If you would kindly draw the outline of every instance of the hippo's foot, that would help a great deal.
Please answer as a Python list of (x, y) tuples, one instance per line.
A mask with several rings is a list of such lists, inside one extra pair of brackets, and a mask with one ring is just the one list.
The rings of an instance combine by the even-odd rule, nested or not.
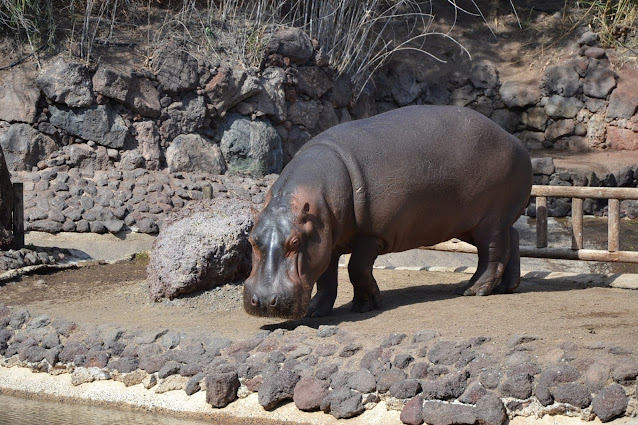
[(332, 311), (334, 304), (336, 296), (330, 296), (330, 294), (318, 293), (311, 299), (309, 308), (306, 317), (321, 317), (329, 315)]
[(496, 286), (497, 286), (501, 283), (504, 273), (505, 265), (499, 261), (481, 261), (480, 258), (477, 270), (469, 282), (469, 287), (465, 288), (463, 295), (468, 296), (484, 296), (492, 294)]
[(494, 294), (510, 294), (515, 292), (518, 287), (520, 283), (520, 276), (516, 277), (512, 277), (512, 279), (508, 279), (507, 276), (504, 276), (502, 282), (495, 287), (492, 292)]
[(353, 302), (351, 310), (353, 312), (361, 313), (370, 311), (382, 308), (382, 298), (378, 287), (375, 287), (376, 290), (371, 293), (361, 293), (361, 291), (355, 291), (355, 295), (353, 299)]
[(477, 282), (477, 283), (464, 290), (463, 295), (466, 296), (484, 296), (492, 294), (494, 292), (492, 286), (486, 282), (480, 283), (482, 282)]

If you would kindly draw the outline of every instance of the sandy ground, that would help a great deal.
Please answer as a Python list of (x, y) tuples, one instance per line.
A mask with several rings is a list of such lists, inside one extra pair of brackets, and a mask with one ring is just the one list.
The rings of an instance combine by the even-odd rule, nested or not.
[(322, 324), (338, 325), (345, 330), (377, 338), (397, 332), (410, 334), (425, 329), (435, 329), (446, 337), (490, 336), (495, 344), (504, 344), (515, 334), (533, 335), (542, 338), (541, 347), (554, 348), (559, 341), (574, 341), (580, 345), (615, 344), (638, 351), (638, 291), (607, 287), (608, 279), (602, 276), (536, 273), (526, 275), (517, 293), (484, 297), (465, 297), (457, 295), (458, 290), (469, 278), (470, 274), (399, 270), (376, 270), (375, 274), (384, 297), (385, 309), (362, 314), (349, 313), (350, 301), (353, 294), (345, 270), (341, 269), (339, 294), (333, 315), (323, 318), (313, 318), (291, 321), (247, 316), (241, 305), (241, 286), (229, 285), (179, 299), (153, 304), (147, 298), (144, 260), (107, 265), (96, 265), (42, 275), (33, 274), (0, 287), (0, 302), (13, 306), (26, 308), (34, 314), (46, 313), (51, 317), (61, 317), (84, 324), (113, 324), (128, 328), (162, 329), (167, 328), (192, 332), (197, 331), (224, 335), (232, 339), (249, 338), (263, 329), (292, 328), (303, 325), (315, 328)]

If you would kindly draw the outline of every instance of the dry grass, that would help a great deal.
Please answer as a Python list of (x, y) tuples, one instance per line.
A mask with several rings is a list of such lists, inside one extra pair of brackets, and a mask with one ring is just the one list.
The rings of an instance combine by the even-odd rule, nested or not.
[[(72, 53), (89, 62), (96, 60), (96, 47), (118, 44), (118, 34), (131, 33), (143, 54), (150, 58), (154, 49), (168, 40), (176, 41), (186, 50), (198, 58), (215, 57), (242, 63), (246, 66), (258, 66), (262, 58), (265, 44), (272, 33), (282, 26), (301, 27), (317, 40), (323, 54), (338, 72), (350, 75), (358, 90), (362, 90), (374, 72), (396, 52), (407, 51), (430, 56), (428, 44), (432, 37), (442, 37), (456, 43), (449, 35), (460, 13), (481, 17), (489, 28), (489, 23), (475, 1), (464, 2), (472, 7), (461, 8), (456, 0), (438, 3), (415, 0), (69, 0), (0, 0), (0, 31), (29, 45), (32, 51), (37, 51), (41, 46), (66, 45)], [(635, 0), (589, 0), (578, 2), (578, 7), (586, 9), (593, 26), (600, 31), (605, 44), (624, 43), (635, 32), (638, 9)], [(447, 31), (437, 32), (431, 29), (434, 15), (433, 3), (440, 8), (453, 8), (454, 14)], [(516, 15), (515, 2), (510, 1), (508, 5)]]
[(581, 2), (583, 6), (588, 8), (587, 16), (591, 18), (591, 24), (596, 31), (599, 32), (602, 44), (609, 47), (625, 46), (626, 47), (638, 47), (638, 42), (635, 37), (638, 35), (638, 3), (634, 0), (591, 0)]

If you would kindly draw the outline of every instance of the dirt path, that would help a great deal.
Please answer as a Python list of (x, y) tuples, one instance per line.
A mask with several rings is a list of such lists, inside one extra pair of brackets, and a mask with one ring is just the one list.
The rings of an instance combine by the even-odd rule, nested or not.
[(352, 289), (342, 268), (339, 295), (333, 315), (325, 318), (288, 321), (250, 317), (242, 309), (241, 286), (229, 285), (192, 296), (156, 304), (151, 303), (146, 297), (145, 264), (141, 262), (128, 262), (111, 265), (96, 265), (74, 270), (59, 271), (51, 274), (25, 276), (20, 280), (0, 287), (0, 303), (28, 309), (33, 315), (45, 313), (54, 318), (62, 317), (83, 324), (113, 324), (127, 328), (161, 329), (166, 328), (190, 332), (199, 331), (226, 336), (234, 340), (252, 337), (262, 329), (291, 328), (301, 325), (316, 327), (322, 324), (337, 325), (345, 330), (376, 338), (393, 333), (411, 334), (424, 329), (434, 329), (446, 337), (490, 336), (495, 345), (505, 344), (514, 335), (533, 335), (541, 338), (538, 344), (539, 355), (565, 341), (574, 342), (583, 347), (622, 346), (638, 353), (638, 292), (605, 287), (602, 279), (587, 275), (548, 279), (525, 278), (516, 294), (485, 297), (462, 297), (455, 293), (468, 278), (468, 274), (419, 271), (376, 270), (375, 274), (383, 293), (385, 305), (383, 310), (362, 314), (349, 313)]

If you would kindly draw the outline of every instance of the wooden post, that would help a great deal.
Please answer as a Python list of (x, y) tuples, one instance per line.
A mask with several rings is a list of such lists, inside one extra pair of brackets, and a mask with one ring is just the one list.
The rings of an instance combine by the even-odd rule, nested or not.
[(543, 196), (536, 196), (536, 228), (537, 244), (537, 248), (545, 248), (548, 246), (547, 227), (547, 198)]
[(620, 203), (619, 199), (609, 199), (608, 208), (608, 251), (613, 252), (619, 251), (619, 236), (620, 214)]
[(25, 243), (24, 218), (23, 184), (20, 182), (12, 183), (13, 189), (13, 211), (12, 218), (13, 228), (14, 244), (16, 249), (20, 249), (24, 247)]
[(206, 200), (211, 200), (212, 198), (212, 188), (210, 185), (206, 184), (207, 185), (204, 185), (202, 189), (203, 193), (203, 199)]
[(583, 198), (572, 198), (572, 208), (571, 212), (572, 216), (572, 249), (577, 250), (583, 249)]

